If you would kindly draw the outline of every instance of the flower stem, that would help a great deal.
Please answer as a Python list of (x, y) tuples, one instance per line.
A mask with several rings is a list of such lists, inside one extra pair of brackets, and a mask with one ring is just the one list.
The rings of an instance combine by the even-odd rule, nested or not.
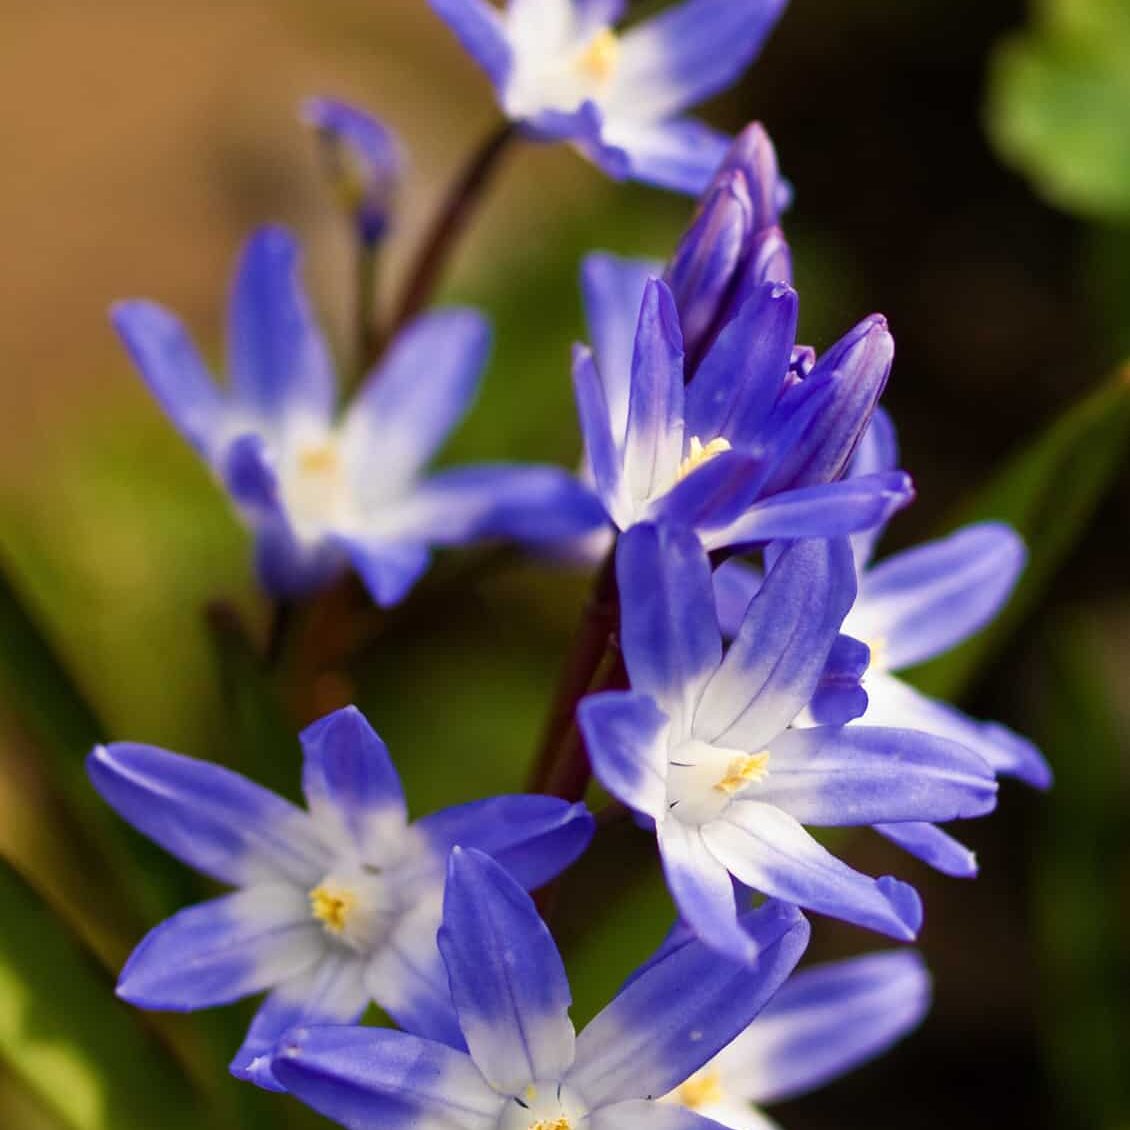
[(591, 595), (554, 693), (542, 739), (528, 778), (527, 787), (530, 792), (546, 792), (575, 799), (583, 795), (590, 773), (587, 756), (575, 721), (576, 706), (589, 690), (606, 661), (619, 619), (619, 605), (616, 581), (614, 552), (610, 552), (598, 572)]
[(476, 152), (451, 189), (411, 269), (401, 298), (386, 336), (388, 341), (422, 310), (430, 301), (444, 267), (473, 213), (510, 143), (517, 135), (515, 127), (509, 122), (494, 132)]
[(381, 343), (377, 309), (377, 283), (380, 257), (377, 243), (361, 240), (357, 243), (356, 262), (356, 352), (354, 360), (354, 376), (350, 386), (344, 391), (347, 396), (360, 386), (369, 371), (379, 358)]

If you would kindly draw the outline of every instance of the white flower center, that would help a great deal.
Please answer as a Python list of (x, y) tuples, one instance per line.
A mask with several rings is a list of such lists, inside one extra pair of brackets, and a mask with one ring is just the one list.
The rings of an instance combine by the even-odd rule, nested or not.
[(364, 866), (353, 866), (335, 870), (321, 880), (308, 894), (312, 917), (320, 923), (327, 934), (359, 953), (371, 953), (383, 944), (398, 914), (399, 910), (388, 884), (378, 870)]
[(613, 78), (619, 62), (621, 47), (615, 33), (610, 27), (606, 26), (599, 29), (589, 42), (578, 54), (574, 62), (574, 67), (587, 79), (599, 88), (607, 85)]
[(575, 1130), (588, 1113), (588, 1109), (579, 1095), (557, 1081), (539, 1081), (526, 1087), (521, 1095), (513, 1097), (507, 1103), (499, 1120), (497, 1130)]
[(320, 441), (299, 445), (281, 474), (281, 489), (287, 511), (300, 537), (315, 538), (327, 528), (340, 523), (349, 505), (349, 494), (344, 462), (337, 437), (331, 434)]
[(555, 110), (567, 113), (575, 112), (586, 100), (600, 103), (607, 98), (615, 82), (621, 54), (621, 45), (613, 29), (607, 26), (599, 29), (587, 40), (575, 47), (570, 44), (531, 52), (520, 45), (516, 53), (516, 66), (507, 87), (505, 100), (508, 112), (516, 116), (533, 116), (545, 110)]
[(770, 753), (766, 750), (754, 753), (718, 746), (692, 738), (681, 743), (672, 750), (669, 756), (667, 782), (667, 801), (669, 813), (683, 822), (694, 825), (706, 823), (721, 814), (732, 800), (765, 779), (769, 772)]

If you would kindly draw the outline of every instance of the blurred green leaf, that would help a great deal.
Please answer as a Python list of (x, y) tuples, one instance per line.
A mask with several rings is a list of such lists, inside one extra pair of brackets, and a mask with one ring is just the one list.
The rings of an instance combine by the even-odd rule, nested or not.
[(1130, 219), (1130, 5), (1124, 0), (1042, 0), (1034, 5), (1032, 27), (1000, 44), (992, 70), (987, 116), (989, 133), (1004, 159), (1032, 178), (1040, 192), (1059, 207), (1093, 218)]
[(1054, 753), (1057, 775), (1055, 802), (1045, 808), (1047, 824), (1033, 870), (1042, 928), (1045, 997), (1043, 1032), (1050, 1070), (1060, 1078), (1063, 1092), (1075, 1108), (1066, 1124), (1120, 1130), (1130, 1124), (1130, 1077), (1125, 1070), (1127, 1049), (1130, 1045), (1130, 1013), (1127, 1009), (1128, 942), (1127, 895), (1130, 890), (1130, 856), (1125, 835), (1125, 815), (1129, 801), (1122, 759), (1127, 737), (1120, 724), (1107, 671), (1095, 657), (1102, 654), (1102, 637), (1094, 624), (1074, 623), (1049, 635), (1050, 675), (1043, 700), (1043, 745)]
[(1130, 434), (1130, 381), (1127, 369), (1053, 423), (1047, 431), (1013, 457), (993, 479), (943, 526), (945, 532), (969, 522), (992, 519), (1010, 523), (1023, 537), (1030, 552), (1028, 566), (1008, 606), (992, 625), (963, 645), (919, 668), (911, 679), (924, 692), (944, 698), (955, 698), (1015, 629), (1048, 586), (1063, 561), (1082, 536), (1099, 502), (1123, 463)]
[(181, 1070), (152, 1035), (147, 1035), (127, 1006), (115, 1000), (111, 981), (64, 931), (30, 888), (7, 865), (0, 863), (0, 905), (4, 927), (0, 931), (0, 1057), (72, 1130), (120, 1130), (156, 1126), (171, 1130), (219, 1126), (214, 1118), (206, 1120), (199, 1097), (190, 1089)]

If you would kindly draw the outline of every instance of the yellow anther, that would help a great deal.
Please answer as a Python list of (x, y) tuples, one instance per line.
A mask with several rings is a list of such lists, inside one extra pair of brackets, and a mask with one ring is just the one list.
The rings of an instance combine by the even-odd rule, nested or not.
[(721, 436), (711, 440), (704, 446), (698, 436), (694, 436), (690, 439), (688, 455), (682, 461), (677, 472), (677, 480), (681, 481), (701, 466), (719, 455), (732, 449), (730, 442)]
[(532, 1103), (536, 1101), (538, 1092), (536, 1087), (532, 1082), (525, 1087), (523, 1094), (527, 1103)]
[(344, 932), (357, 901), (356, 894), (349, 889), (320, 885), (309, 892), (309, 899), (313, 917), (322, 923), (327, 931), (339, 935)]
[(868, 669), (879, 670), (885, 666), (887, 647), (887, 639), (881, 635), (865, 641), (870, 651)]
[(707, 1069), (697, 1073), (676, 1089), (675, 1097), (679, 1103), (690, 1110), (697, 1110), (724, 1100), (724, 1092), (718, 1070)]
[(610, 27), (603, 27), (592, 39), (578, 58), (577, 65), (588, 77), (599, 83), (607, 83), (614, 74), (619, 60), (621, 47), (615, 34)]
[(572, 1130), (571, 1124), (569, 1120), (563, 1116), (554, 1119), (540, 1120), (530, 1124), (529, 1130)]
[(336, 447), (329, 443), (307, 446), (301, 450), (298, 456), (299, 469), (303, 474), (312, 476), (319, 475), (331, 475), (337, 472), (340, 462), (339, 454)]
[(731, 761), (723, 778), (714, 785), (715, 790), (732, 796), (750, 784), (761, 780), (767, 775), (770, 756), (768, 750), (757, 754), (738, 757)]

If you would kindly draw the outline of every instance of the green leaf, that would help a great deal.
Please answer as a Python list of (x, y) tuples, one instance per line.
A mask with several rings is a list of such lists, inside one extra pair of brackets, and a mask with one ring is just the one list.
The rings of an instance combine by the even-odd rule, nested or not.
[(1128, 368), (1060, 418), (1040, 437), (1016, 454), (984, 488), (943, 527), (944, 533), (969, 522), (993, 519), (1010, 523), (1026, 541), (1030, 555), (1027, 568), (1009, 604), (991, 626), (961, 646), (914, 671), (912, 682), (927, 694), (955, 699), (1016, 628), (1046, 590), (1066, 556), (1079, 541), (1107, 488), (1123, 464), (1130, 432), (1130, 372)]
[(202, 1126), (217, 1126), (215, 1119), (205, 1119), (201, 1101), (187, 1083), (181, 1069), (154, 1038), (146, 1033), (129, 1007), (114, 999), (112, 981), (62, 929), (30, 888), (5, 863), (0, 867), (0, 1059), (71, 1130), (131, 1130), (158, 1125), (164, 1130), (198, 1130)]
[[(1110, 1130), (1130, 1125), (1130, 1078), (1125, 1070), (1126, 1050), (1130, 1043), (1130, 1020), (1118, 987), (1125, 988), (1127, 928), (1121, 894), (1130, 888), (1130, 855), (1125, 836), (1125, 814), (1129, 802), (1123, 760), (1128, 735), (1115, 707), (1114, 689), (1102, 662), (1104, 636), (1097, 626), (1075, 621), (1050, 634), (1046, 651), (1052, 662), (1043, 698), (1042, 744), (1055, 755), (1057, 778), (1053, 804), (1046, 806), (1046, 824), (1033, 869), (1041, 927), (1044, 1036), (1050, 1069), (1060, 1079), (1066, 1100), (1075, 1108), (1067, 1123)], [(1118, 643), (1106, 653), (1116, 658)]]
[(987, 111), (988, 132), (1004, 159), (1030, 177), (1043, 195), (1058, 207), (1092, 218), (1130, 220), (1130, 6), (1123, 0), (1044, 0), (1036, 5), (1032, 27), (1000, 44), (993, 64)]

